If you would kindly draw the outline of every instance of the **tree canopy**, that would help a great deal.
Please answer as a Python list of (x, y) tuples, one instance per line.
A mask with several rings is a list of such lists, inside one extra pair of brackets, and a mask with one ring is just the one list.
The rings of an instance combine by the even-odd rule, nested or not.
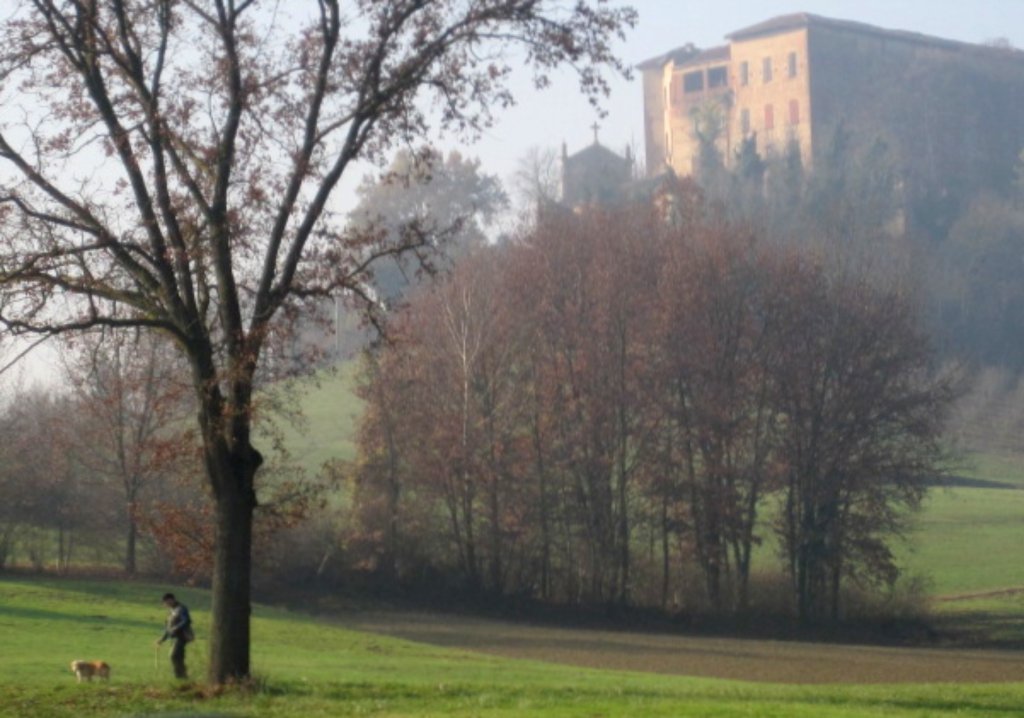
[(256, 503), (255, 476), (263, 458), (251, 441), (252, 397), (262, 354), (283, 330), (282, 309), (339, 292), (366, 299), (366, 269), (380, 256), (399, 254), (414, 247), (348, 231), (329, 200), (358, 160), (380, 161), (394, 146), (419, 145), (434, 130), (474, 137), (514, 100), (507, 82), (515, 67), (529, 67), (539, 87), (559, 65), (577, 69), (582, 91), (596, 103), (607, 88), (605, 73), (626, 71), (611, 45), (635, 20), (635, 11), (600, 1), (565, 4), (531, 0), (324, 0), (296, 5), (257, 0), (24, 0), (13, 6), (0, 28), (0, 236), (0, 324), (17, 333), (59, 334), (96, 326), (150, 328), (169, 334), (190, 365), (207, 476), (215, 502), (216, 539), (210, 677), (215, 683), (248, 676), (252, 513)]
[(484, 228), (508, 202), (498, 179), (481, 171), (480, 162), (454, 151), (445, 156), (429, 148), (418, 154), (403, 149), (396, 153), (380, 179), (365, 178), (357, 191), (361, 200), (349, 216), (357, 231), (384, 233), (391, 244), (414, 243), (423, 246), (406, 257), (381, 257), (371, 264), (372, 284), (380, 299), (392, 303), (414, 285), (421, 272), (450, 267), (450, 261), (470, 248), (482, 245), (486, 240)]

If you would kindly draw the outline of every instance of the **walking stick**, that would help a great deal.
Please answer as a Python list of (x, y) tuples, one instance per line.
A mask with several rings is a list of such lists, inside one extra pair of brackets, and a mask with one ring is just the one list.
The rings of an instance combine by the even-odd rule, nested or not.
[(158, 672), (158, 662), (160, 646), (158, 643), (154, 647), (155, 652), (154, 653), (154, 673)]

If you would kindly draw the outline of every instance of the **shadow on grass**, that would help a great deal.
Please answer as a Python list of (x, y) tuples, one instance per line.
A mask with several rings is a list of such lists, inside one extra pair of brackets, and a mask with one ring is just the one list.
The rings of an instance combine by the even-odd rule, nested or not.
[(0, 606), (0, 618), (9, 617), (15, 619), (27, 620), (60, 621), (90, 624), (99, 629), (110, 626), (129, 627), (141, 627), (152, 629), (152, 622), (135, 619), (116, 618), (104, 615), (79, 615), (41, 609), (22, 607)]
[[(711, 648), (707, 646), (686, 645), (676, 642), (666, 645), (658, 645), (652, 641), (642, 642), (625, 638), (618, 640), (614, 632), (610, 632), (597, 639), (588, 638), (585, 634), (572, 635), (569, 627), (558, 639), (558, 648), (583, 653), (612, 652), (622, 655), (634, 655), (651, 656), (656, 660), (659, 655), (677, 657), (681, 655), (703, 656), (708, 658), (759, 659), (762, 655), (732, 646), (728, 649)], [(498, 638), (484, 633), (479, 636), (479, 645), (474, 646), (471, 641), (467, 641), (464, 633), (454, 632), (450, 635), (436, 631), (411, 629), (400, 632), (402, 638), (416, 642), (469, 650), (490, 649), (499, 640), (504, 652), (532, 651), (538, 654), (552, 647), (552, 638), (545, 636), (513, 635), (507, 632)]]
[(961, 612), (940, 617), (936, 623), (943, 632), (952, 637), (958, 646), (969, 648), (1000, 649), (1005, 650), (1024, 650), (1024, 624), (1019, 613), (1008, 611), (986, 611), (977, 610)]
[(43, 574), (6, 570), (0, 572), (0, 586), (24, 584), (34, 588), (41, 587), (58, 591), (69, 596), (83, 596), (83, 600), (99, 598), (112, 601), (152, 605), (161, 611), (165, 610), (160, 601), (161, 596), (168, 591), (175, 593), (193, 611), (208, 611), (210, 607), (209, 591), (200, 587), (195, 589), (153, 579), (131, 579), (119, 574), (101, 576), (93, 574), (60, 576), (50, 573)]
[(207, 712), (199, 713), (187, 711), (183, 712), (171, 712), (149, 713), (137, 713), (131, 714), (130, 718), (228, 718), (232, 714), (222, 713), (211, 713)]
[(975, 488), (992, 489), (1021, 490), (1022, 486), (1010, 480), (1004, 480), (984, 479), (961, 476), (948, 476), (932, 479), (926, 482), (928, 486), (946, 488)]

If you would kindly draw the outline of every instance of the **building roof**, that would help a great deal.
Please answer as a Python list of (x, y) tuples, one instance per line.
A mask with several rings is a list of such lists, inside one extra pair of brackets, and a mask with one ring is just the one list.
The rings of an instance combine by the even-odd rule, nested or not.
[(624, 186), (630, 181), (632, 173), (632, 159), (628, 149), (625, 157), (620, 156), (595, 140), (594, 143), (570, 156), (566, 155), (566, 147), (563, 143), (562, 178), (562, 201), (566, 206), (577, 207), (590, 204), (610, 205), (619, 201), (622, 196)]
[[(954, 50), (963, 50), (1011, 58), (1018, 61), (1024, 61), (1024, 51), (1011, 48), (974, 44), (909, 31), (888, 29), (856, 21), (831, 18), (804, 12), (777, 16), (730, 33), (725, 37), (733, 42), (782, 33), (801, 28), (820, 27), (873, 35), (906, 42)], [(676, 67), (696, 65), (729, 60), (731, 56), (730, 44), (704, 49), (698, 48), (689, 43), (639, 63), (636, 67), (641, 70), (659, 69), (671, 61)]]
[(1001, 48), (995, 48), (937, 37), (909, 31), (888, 29), (855, 21), (831, 18), (804, 12), (778, 16), (733, 32), (725, 36), (731, 41), (745, 40), (768, 35), (778, 34), (799, 28), (820, 27), (873, 35), (901, 41), (952, 49), (966, 49), (992, 52), (1024, 58), (1023, 52)]
[(690, 58), (702, 51), (691, 43), (684, 45), (644, 61), (638, 64), (637, 68), (642, 70), (660, 68), (670, 61), (676, 64), (685, 62)]
[(703, 49), (697, 48), (690, 44), (640, 63), (637, 68), (643, 70), (660, 68), (670, 61), (677, 67), (689, 66), (729, 60), (731, 56), (731, 50), (729, 45), (724, 45)]
[(722, 45), (703, 50), (681, 62), (676, 62), (677, 67), (689, 66), (717, 62), (728, 61), (731, 57), (731, 49), (729, 45)]
[(887, 29), (860, 22), (825, 17), (809, 13), (802, 12), (778, 16), (730, 33), (726, 37), (733, 41), (780, 33), (795, 29), (815, 26), (852, 31), (867, 34), (890, 36), (900, 39), (931, 44), (936, 43), (944, 45), (962, 45), (967, 44), (913, 32)]
[(583, 164), (604, 163), (611, 161), (619, 163), (630, 164), (631, 160), (627, 157), (623, 157), (596, 141), (587, 147), (571, 155), (564, 158), (566, 162), (574, 164)]

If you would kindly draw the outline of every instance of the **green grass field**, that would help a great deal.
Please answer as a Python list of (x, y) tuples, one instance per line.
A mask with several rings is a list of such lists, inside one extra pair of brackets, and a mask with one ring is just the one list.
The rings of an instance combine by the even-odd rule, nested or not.
[[(298, 615), (257, 606), (253, 623), (255, 690), (213, 695), (195, 684), (176, 685), (170, 681), (165, 649), (155, 668), (153, 640), (159, 635), (164, 611), (156, 599), (165, 587), (136, 583), (0, 579), (0, 716), (34, 717), (61, 716), (352, 716), (777, 716), (781, 717), (928, 716), (1016, 716), (1024, 702), (1024, 683), (967, 685), (787, 686), (606, 671), (492, 657), (347, 630)], [(102, 658), (114, 665), (112, 681), (76, 684), (66, 664), (74, 658)], [(182, 589), (177, 592), (192, 607), (200, 637), (206, 633), (208, 598), (202, 591)], [(205, 646), (202, 638), (190, 648), (193, 672), (202, 671)]]
[(898, 555), (905, 574), (925, 578), (929, 592), (933, 596), (932, 609), (938, 618), (958, 633), (968, 633), (981, 643), (993, 642), (1024, 647), (1024, 563), (1019, 556), (1024, 544), (1024, 458), (981, 454), (967, 456), (958, 473), (967, 477), (1003, 483), (1013, 488), (1002, 489), (962, 487), (932, 490), (914, 521), (915, 529)]
[[(166, 587), (145, 584), (0, 577), (0, 717), (71, 716), (302, 716), (574, 716), (592, 718), (618, 716), (822, 716), (1018, 716), (1024, 705), (1024, 683), (984, 683), (985, 676), (956, 673), (959, 684), (788, 685), (608, 670), (620, 638), (604, 645), (607, 662), (589, 635), (526, 637), (513, 629), (508, 641), (521, 641), (517, 659), (404, 640), (381, 634), (419, 635), (412, 629), (360, 632), (303, 615), (256, 606), (253, 627), (254, 688), (212, 694), (199, 683), (180, 685), (171, 681), (166, 646), (157, 654), (153, 647), (165, 613), (157, 598)], [(939, 616), (986, 637), (1024, 645), (1024, 594), (1006, 590), (1024, 586), (1024, 490), (1024, 462), (1012, 457), (973, 456), (959, 473), (1014, 485), (1008, 489), (961, 487), (933, 490), (898, 556), (908, 575), (926, 577)], [(296, 463), (314, 473), (328, 460), (354, 457), (354, 425), (362, 406), (351, 390), (355, 374), (351, 365), (292, 386), (304, 415), (299, 425), (281, 424), (281, 439)], [(644, 666), (672, 663), (681, 642), (703, 669), (723, 656), (715, 644), (682, 637), (648, 644), (641, 635), (626, 649)], [(204, 591), (175, 589), (193, 609), (200, 639), (190, 648), (190, 668), (200, 679), (205, 671), (209, 597)], [(67, 663), (75, 658), (108, 660), (115, 667), (111, 683), (76, 684)], [(811, 653), (808, 665), (842, 659), (842, 648), (822, 646), (818, 657), (813, 647), (792, 649)], [(781, 650), (760, 642), (754, 649), (738, 644), (729, 649), (755, 661)], [(589, 652), (588, 668), (536, 660), (565, 660), (558, 653)], [(693, 673), (731, 675), (709, 669)], [(451, 645), (476, 646), (475, 639)], [(493, 638), (487, 626), (475, 628)]]
[(1024, 491), (995, 489), (956, 488), (932, 490), (916, 522), (916, 527), (902, 559), (908, 573), (928, 577), (932, 593), (941, 596), (980, 593), (1024, 586), (1024, 563), (1021, 559), (1021, 551), (1024, 547)]

